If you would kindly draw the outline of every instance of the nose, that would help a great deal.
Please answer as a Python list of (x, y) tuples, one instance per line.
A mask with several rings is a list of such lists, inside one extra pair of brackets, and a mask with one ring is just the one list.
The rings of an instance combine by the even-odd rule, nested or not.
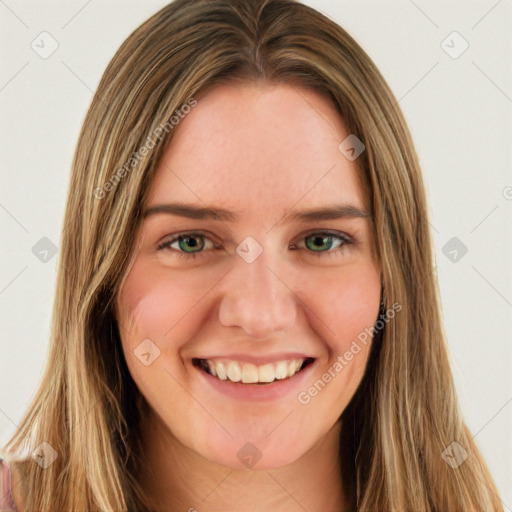
[(222, 325), (226, 327), (237, 326), (243, 328), (247, 335), (256, 338), (266, 338), (287, 329), (295, 323), (297, 312), (297, 300), (290, 286), (272, 267), (277, 267), (277, 265), (270, 263), (265, 250), (261, 255), (253, 263), (248, 263), (241, 258), (236, 258), (234, 267), (225, 277), (221, 285), (222, 297), (219, 312), (219, 319)]

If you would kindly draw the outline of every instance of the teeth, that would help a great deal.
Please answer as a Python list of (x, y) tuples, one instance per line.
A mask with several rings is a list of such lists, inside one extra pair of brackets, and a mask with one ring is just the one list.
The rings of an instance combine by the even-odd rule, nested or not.
[(215, 366), (212, 361), (208, 361), (208, 365), (209, 369), (212, 374), (212, 375), (217, 376), (217, 372), (216, 371)]
[[(227, 372), (225, 367), (223, 363), (219, 362), (216, 364), (211, 363), (214, 368), (214, 371), (216, 371), (216, 375), (219, 379), (223, 380), (227, 380)], [(213, 372), (211, 373), (215, 375)]]
[(234, 382), (242, 382), (247, 384), (258, 383), (269, 383), (275, 380), (281, 380), (292, 376), (298, 372), (306, 359), (298, 359), (296, 360), (284, 360), (273, 363), (268, 363), (258, 366), (251, 363), (242, 363), (231, 360), (209, 360), (203, 361), (208, 368), (211, 374), (222, 380), (228, 380)]
[(239, 364), (233, 361), (228, 362), (227, 372), (227, 376), (230, 381), (235, 382), (239, 382), (241, 379), (241, 370)]
[(242, 382), (245, 383), (254, 383), (258, 382), (258, 369), (255, 365), (251, 364), (244, 364), (242, 368), (241, 374), (242, 376)]
[(287, 377), (287, 365), (286, 361), (282, 361), (278, 362), (274, 371), (275, 378), (281, 380), (279, 379), (283, 379)]
[(258, 377), (259, 382), (272, 382), (275, 377), (274, 365), (271, 363), (260, 366), (258, 369), (258, 373), (259, 379)]

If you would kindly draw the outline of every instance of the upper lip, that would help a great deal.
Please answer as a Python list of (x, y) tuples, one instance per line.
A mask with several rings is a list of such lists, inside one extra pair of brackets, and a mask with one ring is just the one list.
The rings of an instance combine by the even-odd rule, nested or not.
[(251, 363), (257, 365), (263, 365), (263, 364), (286, 360), (310, 359), (314, 359), (313, 357), (304, 353), (296, 352), (282, 352), (273, 354), (258, 356), (251, 354), (234, 353), (224, 354), (212, 354), (200, 357), (196, 357), (192, 359), (203, 359), (207, 360), (220, 359)]

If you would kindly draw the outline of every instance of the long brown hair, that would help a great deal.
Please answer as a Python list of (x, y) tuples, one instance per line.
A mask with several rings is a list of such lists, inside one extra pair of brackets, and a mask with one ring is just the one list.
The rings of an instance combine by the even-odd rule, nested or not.
[[(172, 119), (211, 85), (231, 79), (288, 84), (317, 91), (333, 101), (348, 130), (364, 142), (366, 148), (358, 160), (360, 175), (370, 199), (375, 243), (381, 266), (385, 306), (399, 302), (403, 309), (382, 331), (374, 342), (364, 379), (343, 415), (340, 456), (346, 479), (351, 481), (359, 511), (503, 511), (494, 482), (461, 416), (447, 356), (424, 189), (419, 164), (407, 126), (395, 98), (371, 59), (345, 30), (315, 10), (292, 0), (176, 0), (148, 19), (127, 38), (106, 68), (85, 120), (74, 156), (61, 248), (48, 359), (42, 382), (17, 431), (4, 449), (5, 457), (20, 474), (24, 505), (29, 511), (148, 511), (150, 500), (136, 480), (143, 459), (138, 427), (144, 400), (127, 370), (112, 306), (127, 267), (147, 194), (159, 159), (175, 130)], [(46, 469), (25, 455), (45, 441), (58, 455)], [(454, 441), (470, 455), (456, 469), (443, 461), (442, 452)], [(141, 151), (150, 138), (154, 143), (149, 151)]]

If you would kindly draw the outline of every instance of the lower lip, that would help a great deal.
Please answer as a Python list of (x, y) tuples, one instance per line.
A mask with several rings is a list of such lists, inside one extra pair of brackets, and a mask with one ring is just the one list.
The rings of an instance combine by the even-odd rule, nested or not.
[(194, 366), (194, 369), (207, 381), (205, 382), (221, 393), (236, 399), (247, 401), (269, 401), (279, 399), (295, 392), (296, 394), (302, 389), (304, 381), (308, 378), (316, 361), (312, 361), (307, 367), (290, 377), (267, 384), (244, 384), (240, 382), (235, 383), (228, 380), (223, 380), (219, 379), (199, 368)]

